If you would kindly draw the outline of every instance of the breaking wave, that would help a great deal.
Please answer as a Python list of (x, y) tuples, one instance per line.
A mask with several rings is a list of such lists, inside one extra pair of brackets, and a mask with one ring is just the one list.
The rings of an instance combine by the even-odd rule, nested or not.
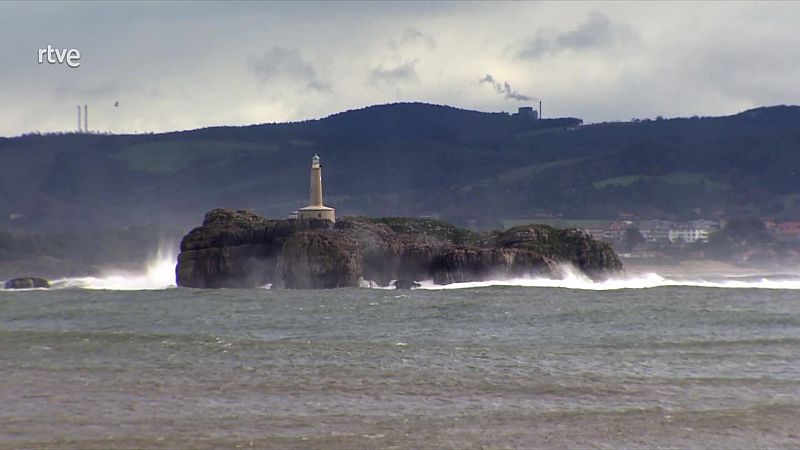
[[(710, 276), (673, 276), (661, 275), (655, 272), (630, 273), (599, 281), (593, 280), (572, 266), (566, 265), (561, 267), (561, 278), (528, 277), (456, 283), (445, 285), (435, 285), (432, 280), (422, 281), (419, 289), (438, 290), (481, 288), (495, 286), (557, 288), (583, 290), (594, 290), (645, 289), (663, 287), (693, 287), (755, 289), (800, 290), (800, 274), (784, 274), (776, 273), (760, 275), (736, 276), (721, 274)], [(97, 276), (75, 277), (58, 279), (51, 282), (52, 289), (143, 290), (158, 290), (176, 287), (175, 272), (178, 252), (178, 244), (174, 243), (160, 245), (157, 251), (145, 262), (140, 270), (130, 270), (110, 269), (103, 271)], [(381, 287), (369, 281), (362, 281), (361, 287), (377, 289), (394, 289), (394, 285), (387, 287)], [(271, 285), (262, 287), (269, 289)]]
[(102, 272), (97, 277), (75, 277), (59, 279), (52, 282), (52, 288), (72, 288), (118, 290), (158, 290), (176, 287), (175, 267), (177, 262), (178, 246), (174, 244), (161, 244), (156, 253), (146, 261), (141, 270), (136, 271), (111, 269)]
[(463, 289), (496, 286), (541, 287), (561, 288), (583, 290), (597, 290), (642, 289), (671, 286), (752, 289), (771, 289), (800, 290), (800, 275), (788, 275), (782, 274), (747, 276), (726, 276), (722, 275), (704, 278), (667, 277), (651, 272), (614, 277), (601, 281), (594, 281), (570, 265), (561, 268), (563, 276), (557, 279), (534, 277), (455, 283), (447, 285), (436, 285), (431, 281), (422, 282), (421, 289), (439, 290), (454, 289)]

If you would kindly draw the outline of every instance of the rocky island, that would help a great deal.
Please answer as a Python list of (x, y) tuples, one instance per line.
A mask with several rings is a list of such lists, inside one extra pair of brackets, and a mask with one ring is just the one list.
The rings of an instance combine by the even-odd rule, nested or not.
[(455, 227), (445, 222), (430, 219), (349, 217), (337, 219), (334, 208), (323, 205), (320, 157), (314, 154), (311, 165), (309, 205), (291, 213), (288, 219), (270, 220), (247, 211), (216, 209), (206, 214), (202, 226), (192, 230), (182, 240), (176, 270), (177, 286), (201, 288), (252, 288), (268, 285), (286, 288), (318, 288), (356, 287), (372, 283), (387, 287), (394, 279), (396, 288), (418, 287), (417, 281), (432, 279), (437, 284), (537, 275), (557, 276), (562, 263), (570, 263), (591, 277), (600, 277), (622, 268), (621, 262), (608, 244), (597, 241), (579, 230), (559, 230), (543, 225), (517, 226), (503, 232), (477, 233)]
[(592, 278), (602, 278), (622, 269), (621, 262), (608, 244), (595, 240), (586, 233), (575, 229), (560, 230), (544, 225), (517, 226), (501, 232), (477, 233), (455, 227), (445, 222), (429, 219), (346, 217), (336, 221), (287, 219), (271, 220), (247, 211), (216, 209), (206, 214), (202, 225), (189, 232), (182, 240), (176, 273), (178, 286), (201, 288), (253, 288), (271, 284), (275, 287), (292, 288), (321, 288), (358, 287), (368, 280), (385, 287), (393, 280), (411, 282), (431, 279), (437, 284), (517, 277), (530, 275), (558, 277), (561, 264), (570, 263)]
[(50, 282), (42, 278), (34, 277), (20, 277), (14, 279), (8, 280), (4, 285), (4, 289), (21, 289), (44, 288), (51, 288)]

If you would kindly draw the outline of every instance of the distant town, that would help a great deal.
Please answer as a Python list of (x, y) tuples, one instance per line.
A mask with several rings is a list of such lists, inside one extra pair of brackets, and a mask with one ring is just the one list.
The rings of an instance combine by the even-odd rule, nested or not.
[(610, 243), (623, 259), (666, 262), (678, 259), (723, 259), (741, 263), (784, 263), (791, 262), (800, 263), (800, 221), (778, 222), (770, 218), (752, 218), (744, 220), (702, 219), (683, 221), (644, 219), (628, 214), (623, 214), (615, 220), (573, 220), (551, 216), (522, 220), (504, 220), (503, 226), (512, 226), (525, 222), (544, 223), (559, 227), (575, 227), (585, 231), (595, 238)]

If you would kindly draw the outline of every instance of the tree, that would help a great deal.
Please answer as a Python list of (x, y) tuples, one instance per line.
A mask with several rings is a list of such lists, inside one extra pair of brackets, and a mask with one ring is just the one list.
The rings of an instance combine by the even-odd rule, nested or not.
[(756, 217), (752, 217), (745, 219), (734, 219), (730, 220), (725, 228), (722, 232), (729, 242), (737, 243), (742, 245), (766, 243), (772, 240), (762, 221)]
[(642, 234), (640, 230), (636, 227), (630, 227), (625, 230), (625, 240), (631, 247), (631, 248), (637, 245), (645, 242), (645, 239)]

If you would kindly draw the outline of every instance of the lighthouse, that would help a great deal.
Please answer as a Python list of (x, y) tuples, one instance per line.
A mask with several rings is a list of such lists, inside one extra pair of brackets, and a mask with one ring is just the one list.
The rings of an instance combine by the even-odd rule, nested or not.
[(310, 220), (326, 220), (331, 222), (335, 222), (335, 209), (324, 206), (322, 194), (322, 178), (321, 174), (322, 168), (319, 157), (316, 153), (312, 158), (310, 184), (310, 202), (308, 206), (301, 208), (297, 211), (297, 219), (305, 221)]

